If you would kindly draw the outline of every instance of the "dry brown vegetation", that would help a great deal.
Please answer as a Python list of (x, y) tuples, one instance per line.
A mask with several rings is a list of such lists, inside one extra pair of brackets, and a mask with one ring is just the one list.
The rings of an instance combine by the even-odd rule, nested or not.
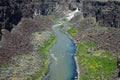
[(118, 53), (120, 49), (120, 29), (112, 28), (101, 27), (94, 23), (94, 20), (89, 18), (90, 19), (86, 19), (79, 22), (73, 25), (76, 26), (78, 28), (79, 32), (79, 35), (78, 33), (75, 37), (74, 35), (75, 38), (78, 42), (86, 40), (90, 40), (96, 43), (98, 47), (98, 48), (102, 49), (116, 53)]
[(118, 29), (114, 29), (110, 30), (103, 30), (105, 31), (92, 30), (90, 31), (88, 36), (90, 40), (96, 43), (100, 49), (102, 49), (107, 50), (112, 52), (117, 53), (120, 51), (120, 30)]
[(22, 21), (11, 31), (13, 32), (10, 32), (6, 30), (2, 30), (3, 35), (2, 36), (2, 40), (0, 42), (0, 64), (10, 64), (14, 62), (12, 60), (11, 62), (11, 57), (19, 54), (28, 54), (32, 52), (33, 50), (33, 46), (30, 42), (32, 33), (36, 32), (40, 32), (46, 30), (46, 29), (50, 29), (50, 26), (53, 24), (45, 17), (38, 17), (40, 18), (28, 19), (22, 19)]

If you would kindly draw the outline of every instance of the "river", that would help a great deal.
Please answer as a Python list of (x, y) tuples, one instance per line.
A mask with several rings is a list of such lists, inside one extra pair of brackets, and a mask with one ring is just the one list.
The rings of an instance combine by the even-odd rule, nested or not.
[[(74, 57), (74, 55), (76, 51), (76, 46), (73, 40), (71, 39), (70, 38), (66, 33), (62, 31), (60, 26), (63, 24), (57, 24), (52, 27), (54, 34), (55, 32), (56, 38), (56, 43), (50, 48), (49, 52), (50, 58), (51, 56), (49, 70), (47, 76), (45, 76), (43, 80), (76, 80), (77, 76), (78, 76), (76, 63)], [(72, 19), (73, 16), (74, 18), (74, 14), (79, 10), (77, 10), (73, 12), (68, 14), (68, 16), (66, 17), (68, 20)]]
[(44, 79), (46, 80), (74, 80), (77, 76), (76, 65), (74, 57), (74, 54), (76, 50), (76, 47), (73, 41), (73, 40), (70, 39), (69, 36), (62, 31), (61, 31), (59, 23), (58, 25), (54, 25), (53, 28), (54, 33), (55, 31), (56, 39), (56, 43), (50, 48), (49, 52), (51, 59), (51, 61), (48, 74), (47, 77), (47, 78)]

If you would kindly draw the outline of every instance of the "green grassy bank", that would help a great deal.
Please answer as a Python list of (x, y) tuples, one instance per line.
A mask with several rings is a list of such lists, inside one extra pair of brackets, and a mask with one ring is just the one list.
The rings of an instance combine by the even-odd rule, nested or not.
[(78, 65), (82, 67), (83, 68), (79, 68), (82, 69), (79, 76), (80, 78), (80, 80), (108, 80), (112, 75), (112, 74), (116, 69), (117, 68), (116, 63), (117, 60), (116, 59), (112, 54), (106, 51), (101, 50), (97, 49), (96, 45), (93, 42), (88, 41), (80, 43), (77, 47), (77, 51), (76, 54), (78, 62)]
[(78, 31), (77, 28), (73, 27), (71, 27), (71, 28), (67, 30), (67, 33), (71, 36), (75, 35)]
[[(48, 72), (49, 61), (48, 50), (49, 50), (52, 45), (53, 47), (53, 45), (56, 41), (55, 36), (51, 36), (51, 38), (49, 40), (45, 41), (44, 46), (38, 46), (39, 51), (40, 50), (42, 58), (41, 61), (42, 59), (41, 63), (42, 62), (40, 66), (39, 71), (34, 75), (32, 80), (34, 79), (35, 80), (39, 80), (42, 76)], [(28, 79), (24, 79), (27, 80), (31, 80), (31, 78), (26, 78)]]

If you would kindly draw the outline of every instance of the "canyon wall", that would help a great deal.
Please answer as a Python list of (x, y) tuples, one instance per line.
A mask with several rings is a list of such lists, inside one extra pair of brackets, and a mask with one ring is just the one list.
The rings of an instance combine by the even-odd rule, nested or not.
[(83, 14), (84, 18), (88, 17), (92, 17), (91, 16), (96, 18), (96, 22), (98, 22), (101, 26), (112, 27), (116, 27), (116, 28), (120, 27), (120, 1), (118, 0), (1, 0), (0, 3), (0, 34), (2, 34), (1, 31), (1, 29), (8, 29), (6, 30), (11, 31), (14, 25), (17, 25), (21, 19), (22, 18), (24, 17), (31, 18), (33, 17), (33, 14), (37, 16), (40, 15), (48, 15), (53, 13), (57, 13), (61, 14), (61, 12), (63, 12), (67, 10), (74, 10), (78, 7), (81, 11)]
[(31, 0), (0, 0), (0, 32), (2, 35), (1, 30), (4, 29), (8, 29), (6, 30), (11, 31), (13, 27), (13, 26), (18, 24), (22, 17), (31, 17), (33, 13), (33, 8), (32, 10), (33, 2), (32, 4)]
[(116, 28), (120, 27), (120, 14), (119, 16), (120, 12), (120, 2), (116, 1), (101, 2), (97, 1), (83, 1), (83, 8), (82, 6), (83, 11), (83, 15), (84, 17), (88, 17), (91, 16), (96, 18), (96, 22), (98, 22), (101, 26), (110, 27), (116, 27)]
[(11, 31), (13, 27), (13, 25), (17, 25), (21, 19), (21, 18), (25, 17), (29, 18), (31, 17), (32, 19), (33, 14), (36, 13), (36, 15), (47, 15), (51, 13), (59, 11), (58, 12), (61, 10), (61, 11), (66, 8), (69, 7), (69, 4), (75, 2), (74, 0), (64, 0), (66, 1), (62, 0), (0, 0), (0, 32), (1, 34), (1, 29), (8, 29), (6, 30)]

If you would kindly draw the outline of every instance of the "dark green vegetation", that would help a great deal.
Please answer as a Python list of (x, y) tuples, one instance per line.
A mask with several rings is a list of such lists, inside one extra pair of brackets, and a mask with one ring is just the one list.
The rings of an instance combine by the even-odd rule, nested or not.
[(64, 24), (63, 23), (60, 27), (62, 30), (64, 28)]
[(67, 30), (67, 33), (72, 36), (76, 34), (78, 32), (77, 28), (73, 27), (71, 27), (71, 28)]
[(0, 65), (0, 68), (8, 68), (9, 66), (5, 64), (1, 64), (3, 65)]
[(96, 45), (92, 42), (88, 41), (84, 42), (83, 42), (79, 44), (78, 43), (77, 51), (77, 55), (76, 55), (78, 60), (78, 64), (82, 66), (80, 67), (83, 67), (83, 72), (80, 73), (80, 80), (97, 80), (95, 79), (100, 80), (104, 80), (108, 79), (107, 80), (111, 77), (113, 72), (115, 71), (117, 67), (116, 65), (117, 61), (115, 57), (110, 53), (106, 51), (104, 51), (97, 49)]

